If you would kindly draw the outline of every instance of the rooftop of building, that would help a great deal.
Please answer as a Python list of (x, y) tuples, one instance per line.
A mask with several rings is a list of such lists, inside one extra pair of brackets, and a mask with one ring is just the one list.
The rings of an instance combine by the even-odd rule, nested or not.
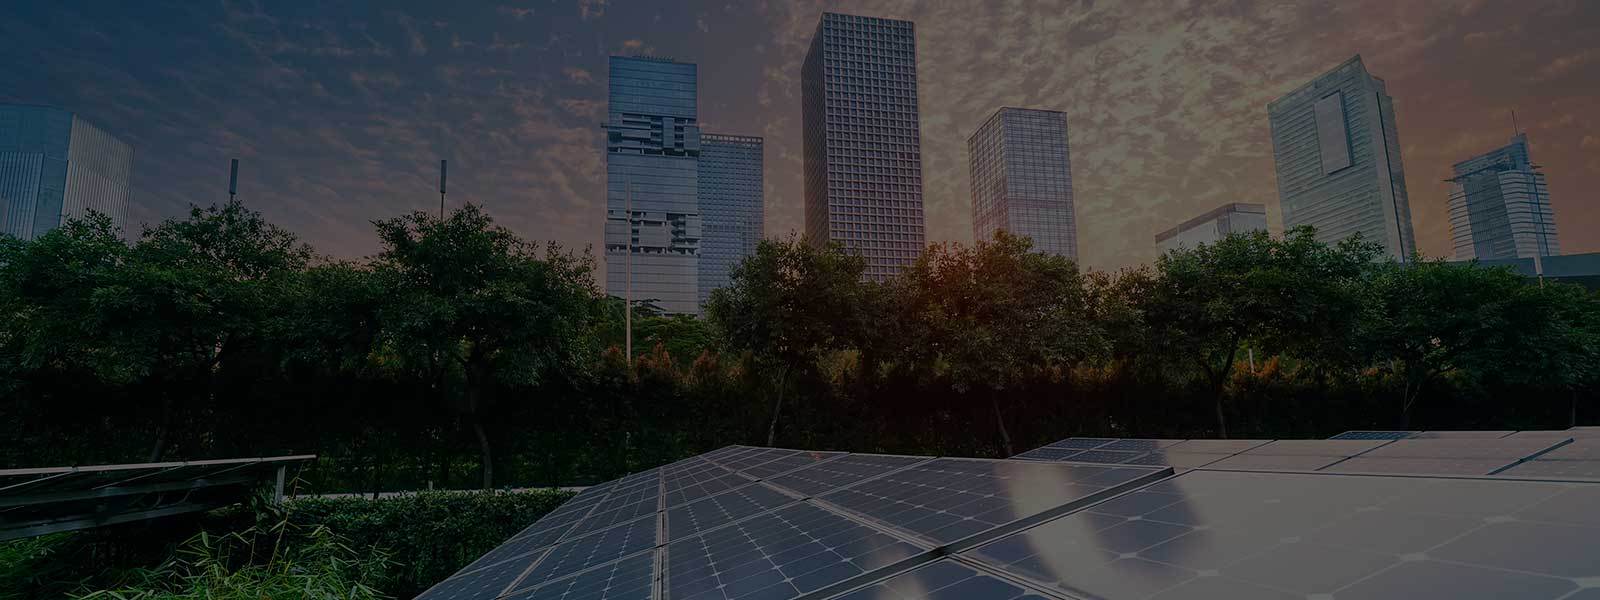
[(1212, 221), (1223, 214), (1232, 212), (1256, 214), (1266, 214), (1266, 208), (1264, 204), (1258, 203), (1231, 203), (1225, 204), (1156, 234), (1155, 239), (1158, 244), (1184, 231), (1206, 222)]

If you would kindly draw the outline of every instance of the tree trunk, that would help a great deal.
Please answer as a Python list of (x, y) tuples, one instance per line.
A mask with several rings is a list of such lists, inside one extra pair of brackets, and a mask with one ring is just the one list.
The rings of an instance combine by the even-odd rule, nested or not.
[(766, 441), (766, 446), (773, 447), (775, 442), (776, 427), (778, 423), (781, 411), (782, 403), (786, 386), (787, 367), (780, 369), (778, 381), (778, 387), (772, 416)]
[(1016, 454), (1008, 431), (1005, 424), (1001, 410), (998, 403), (999, 391), (990, 390), (990, 403), (996, 422), (1002, 443), (1003, 449), (1007, 457), (1013, 456)]
[(164, 451), (167, 441), (169, 426), (164, 418), (162, 424), (158, 427), (155, 442), (146, 462), (153, 463), (158, 462)]
[(480, 446), (483, 479), (482, 484), (483, 489), (492, 489), (493, 485), (492, 451), (490, 443), (481, 419), (474, 413), (473, 418), (473, 427)]

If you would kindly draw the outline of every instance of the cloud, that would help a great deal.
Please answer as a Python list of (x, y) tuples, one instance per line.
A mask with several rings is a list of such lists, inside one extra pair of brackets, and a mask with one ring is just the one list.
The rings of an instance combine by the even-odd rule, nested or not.
[(1600, 56), (1600, 51), (1592, 48), (1577, 53), (1559, 57), (1538, 68), (1530, 78), (1531, 81), (1541, 82), (1555, 79), (1586, 65)]
[(610, 0), (579, 0), (580, 18), (584, 21), (590, 21), (602, 17)]
[(497, 8), (497, 13), (504, 15), (511, 16), (519, 20), (536, 15), (536, 10), (532, 8), (522, 8), (502, 5)]
[(593, 82), (591, 74), (586, 70), (574, 67), (564, 67), (563, 72), (571, 82), (581, 84), (589, 84)]

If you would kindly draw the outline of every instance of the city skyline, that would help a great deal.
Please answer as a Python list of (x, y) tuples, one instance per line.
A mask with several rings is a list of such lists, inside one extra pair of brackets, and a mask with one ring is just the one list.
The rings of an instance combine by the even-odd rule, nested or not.
[[(1587, 190), (1600, 187), (1600, 132), (1588, 107), (1600, 104), (1600, 51), (1595, 50), (1597, 6), (1575, 2), (1469, 2), (1446, 6), (1317, 3), (1289, 8), (1242, 2), (1211, 9), (1170, 10), (1163, 3), (1079, 4), (1021, 12), (1001, 8), (887, 3), (675, 7), (597, 1), (453, 8), (450, 13), (349, 8), (314, 14), (303, 8), (238, 4), (88, 13), (64, 5), (1, 8), (0, 33), (18, 41), (18, 68), (0, 75), (0, 101), (52, 104), (84, 115), (140, 149), (129, 214), (132, 224), (180, 214), (186, 204), (226, 200), (228, 158), (242, 158), (240, 198), (327, 253), (347, 257), (370, 254), (377, 246), (368, 221), (437, 205), (432, 190), (439, 158), (452, 162), (451, 202), (476, 201), (518, 234), (600, 251), (605, 179), (596, 123), (603, 120), (606, 57), (615, 53), (659, 54), (701, 64), (706, 112), (720, 112), (708, 129), (759, 134), (767, 140), (766, 233), (777, 238), (803, 228), (798, 65), (823, 9), (916, 22), (927, 240), (971, 240), (965, 138), (983, 117), (1004, 105), (1059, 107), (1074, 115), (1075, 174), (1082, 263), (1092, 268), (1116, 268), (1154, 259), (1148, 236), (1185, 217), (1237, 198), (1276, 198), (1265, 104), (1357, 52), (1386, 79), (1400, 125), (1418, 249), (1434, 257), (1452, 254), (1446, 202), (1450, 164), (1504, 142), (1513, 108), (1537, 143), (1568, 253), (1600, 251), (1600, 213)], [(181, 50), (197, 42), (217, 51), (199, 58)]]

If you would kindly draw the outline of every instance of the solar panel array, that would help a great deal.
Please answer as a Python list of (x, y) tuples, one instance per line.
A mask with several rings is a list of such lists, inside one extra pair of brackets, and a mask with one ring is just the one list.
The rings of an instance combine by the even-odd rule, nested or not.
[(1600, 432), (1575, 432), (1565, 436), (1466, 435), (1348, 436), (1330, 440), (1167, 440), (1072, 438), (1005, 460), (851, 454), (733, 446), (590, 488), (457, 574), (418, 597), (428, 599), (696, 600), (841, 599), (853, 600), (1044, 599), (1510, 598), (1600, 600), (1600, 477)]

